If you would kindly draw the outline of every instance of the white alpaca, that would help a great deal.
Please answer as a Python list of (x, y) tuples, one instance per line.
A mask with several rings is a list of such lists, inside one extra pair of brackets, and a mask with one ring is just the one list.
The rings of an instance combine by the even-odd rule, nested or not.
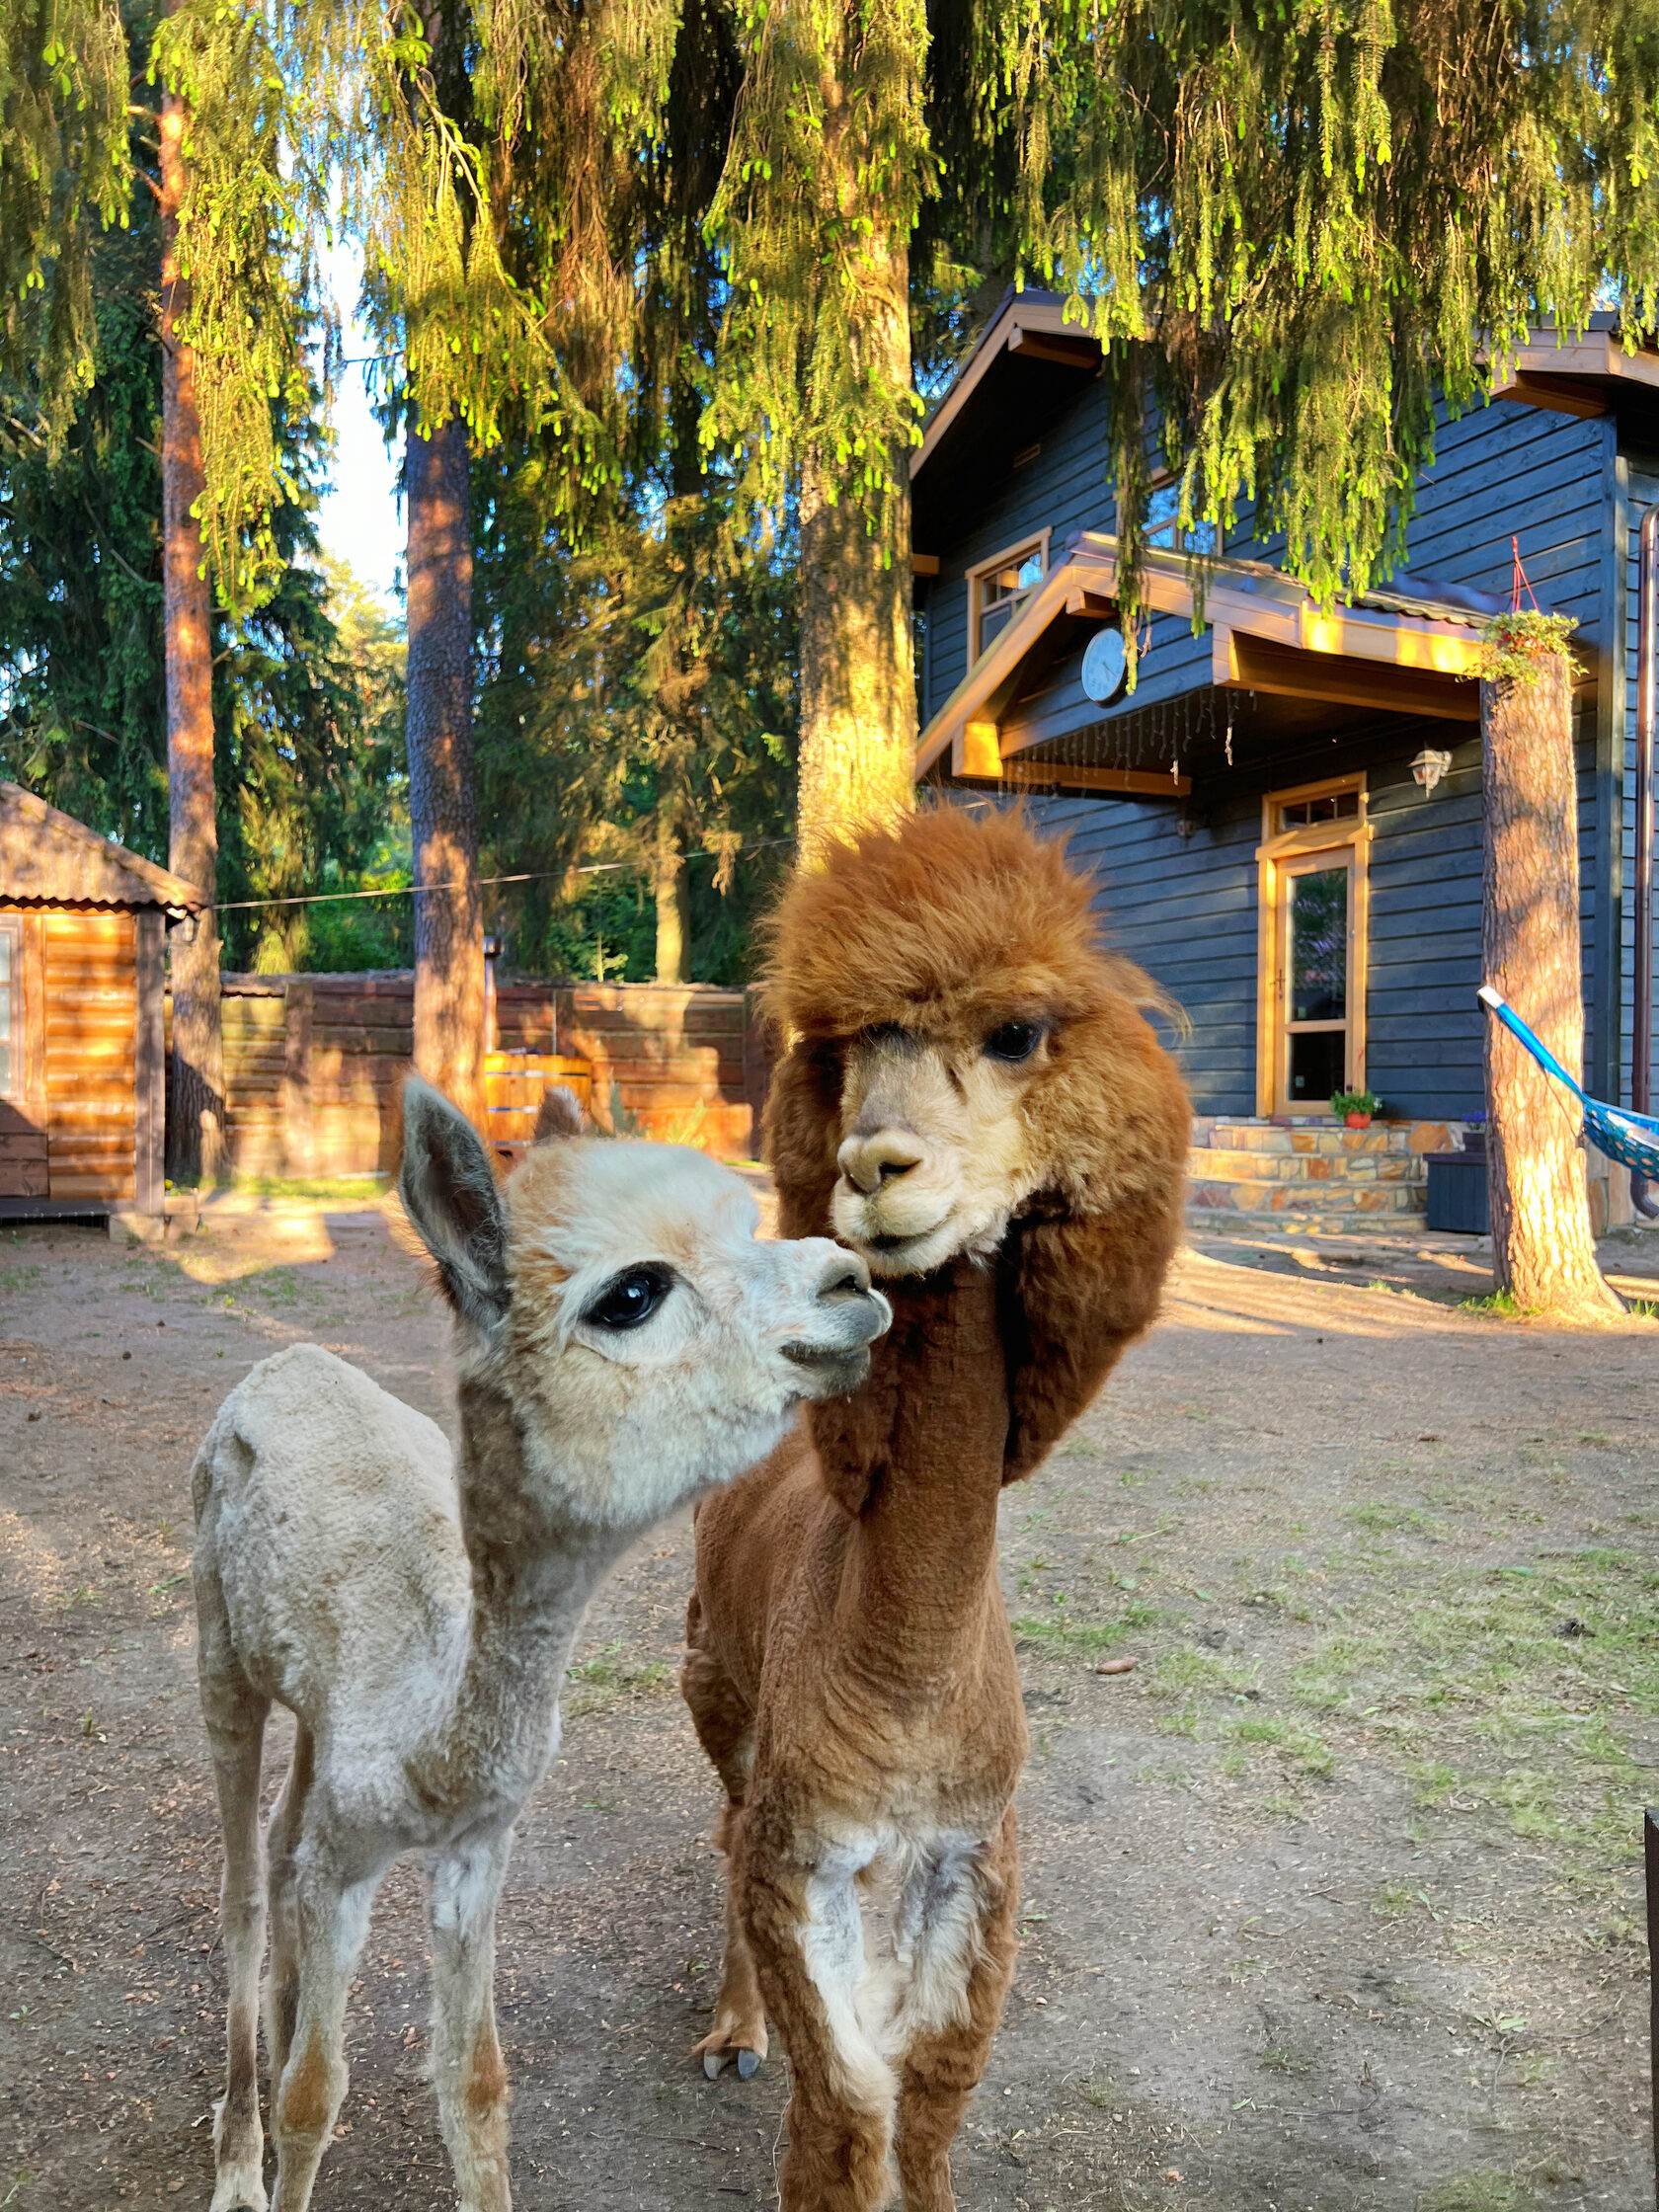
[[(401, 1195), (454, 1311), (461, 1444), (457, 1460), (435, 1425), (320, 1348), (294, 1347), (257, 1366), (222, 1405), (193, 1467), (200, 1687), (226, 1843), (223, 1919), (229, 1980), (226, 2094), (217, 2111), (215, 2212), (266, 2205), (255, 2032), (269, 1895), (273, 1940), (266, 2006), (278, 2212), (303, 2212), (346, 2091), (343, 2014), (377, 1885), (393, 1857), (413, 1848), (430, 1855), (436, 2094), (464, 2212), (508, 2212), (507, 2087), (493, 2015), (494, 1919), (515, 1818), (554, 1756), (563, 1668), (590, 1595), (628, 1542), (690, 1495), (743, 1473), (778, 1444), (800, 1402), (855, 1387), (890, 1314), (860, 1260), (825, 1239), (757, 1243), (755, 1204), (740, 1179), (689, 1149), (571, 1138), (534, 1146), (501, 1198), (479, 1137), (438, 1094), (413, 1078), (405, 1089)], [(294, 1757), (265, 1836), (258, 1818), (262, 1738), (274, 1700), (296, 1715)]]

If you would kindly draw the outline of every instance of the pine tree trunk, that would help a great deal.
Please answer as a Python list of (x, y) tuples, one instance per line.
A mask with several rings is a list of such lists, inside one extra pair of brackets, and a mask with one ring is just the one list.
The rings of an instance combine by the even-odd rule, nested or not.
[[(1570, 1071), (1582, 1068), (1584, 1043), (1575, 775), (1569, 670), (1565, 655), (1556, 655), (1532, 684), (1508, 678), (1482, 683), (1484, 856), (1482, 952), (1484, 979), (1502, 993)], [(1526, 1310), (1569, 1320), (1600, 1320), (1622, 1309), (1597, 1268), (1576, 1104), (1497, 1021), (1486, 1021), (1485, 1044), (1489, 1126), (1487, 1157), (1496, 1289)]]
[[(810, 860), (826, 841), (868, 822), (897, 820), (914, 805), (913, 757), (916, 739), (907, 447), (901, 446), (889, 457), (896, 494), (886, 534), (870, 534), (864, 504), (852, 495), (850, 476), (824, 447), (811, 449), (804, 459), (800, 503), (801, 574), (801, 734), (799, 822), (802, 858)], [(910, 380), (907, 244), (877, 232), (871, 241), (863, 340), (871, 372), (906, 390)]]
[(167, 1137), (170, 1173), (211, 1184), (224, 1166), (225, 1113), (216, 894), (216, 833), (210, 604), (199, 524), (191, 512), (204, 490), (196, 355), (176, 334), (188, 308), (188, 291), (177, 271), (177, 230), (185, 184), (182, 144), (188, 118), (183, 102), (170, 93), (163, 98), (160, 130), (161, 212), (163, 233), (160, 332), (163, 359), (162, 442), (164, 617), (170, 810), (169, 867), (204, 894), (209, 906), (174, 929), (171, 938), (172, 1041)]
[(682, 985), (688, 981), (689, 931), (688, 874), (672, 823), (659, 814), (654, 871), (656, 913), (656, 951), (655, 980), (660, 984)]
[(481, 1128), (485, 1126), (483, 1075), (485, 986), (472, 730), (472, 560), (468, 446), (465, 426), (456, 418), (429, 439), (411, 428), (407, 437), (408, 592), (407, 739), (415, 896), (414, 1065)]

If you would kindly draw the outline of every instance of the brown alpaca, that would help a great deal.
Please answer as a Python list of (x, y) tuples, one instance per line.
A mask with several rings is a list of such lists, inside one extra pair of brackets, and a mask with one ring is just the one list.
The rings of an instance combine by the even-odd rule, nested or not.
[[(768, 1012), (793, 1042), (771, 1088), (766, 1131), (785, 1235), (832, 1230), (865, 1255), (892, 1300), (896, 1319), (855, 1398), (812, 1412), (766, 1462), (700, 1509), (683, 1692), (729, 1796), (720, 1834), (729, 1861), (726, 1966), (705, 2068), (735, 2055), (746, 2075), (765, 2056), (769, 2013), (793, 2062), (784, 2212), (876, 2212), (901, 2187), (907, 2212), (949, 2212), (949, 2147), (986, 2062), (1014, 1967), (1019, 1863), (1012, 1797), (1027, 1746), (1016, 1661), (995, 1572), (996, 1504), (1003, 1484), (1032, 1472), (1154, 1312), (1178, 1229), (1189, 1108), (1173, 1066), (1139, 1010), (1152, 995), (1144, 976), (1097, 949), (1088, 884), (1019, 819), (939, 810), (840, 848), (787, 891), (775, 924)], [(865, 1943), (864, 1903), (886, 1903), (884, 1941)]]

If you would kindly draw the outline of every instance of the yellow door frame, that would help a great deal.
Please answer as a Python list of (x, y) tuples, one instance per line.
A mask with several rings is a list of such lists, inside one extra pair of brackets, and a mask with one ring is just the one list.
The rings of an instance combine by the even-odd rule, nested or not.
[[(1282, 904), (1286, 863), (1305, 857), (1344, 855), (1351, 872), (1348, 949), (1348, 1083), (1352, 1089), (1366, 1088), (1367, 1030), (1366, 1013), (1369, 961), (1369, 853), (1373, 830), (1367, 815), (1366, 779), (1362, 771), (1269, 792), (1263, 799), (1262, 841), (1258, 846), (1258, 935), (1256, 1067), (1256, 1114), (1262, 1119), (1283, 1112), (1286, 1037), (1283, 1013), (1285, 984)], [(1289, 804), (1352, 791), (1358, 795), (1355, 816), (1282, 829), (1280, 811)]]

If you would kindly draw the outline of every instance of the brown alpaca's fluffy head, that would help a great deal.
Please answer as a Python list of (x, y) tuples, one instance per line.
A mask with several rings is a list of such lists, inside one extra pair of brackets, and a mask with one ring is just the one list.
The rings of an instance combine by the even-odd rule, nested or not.
[(1090, 882), (1019, 816), (940, 808), (832, 849), (824, 866), (794, 878), (775, 915), (765, 988), (768, 1013), (794, 1044), (768, 1105), (768, 1138), (789, 1230), (830, 1225), (885, 1275), (924, 1274), (960, 1252), (983, 1257), (998, 1245), (1012, 1217), (1041, 1199), (1076, 1216), (1177, 1191), (1187, 1138), (1188, 1106), (1172, 1065), (1140, 1010), (1157, 996), (1141, 972), (1098, 947)]

